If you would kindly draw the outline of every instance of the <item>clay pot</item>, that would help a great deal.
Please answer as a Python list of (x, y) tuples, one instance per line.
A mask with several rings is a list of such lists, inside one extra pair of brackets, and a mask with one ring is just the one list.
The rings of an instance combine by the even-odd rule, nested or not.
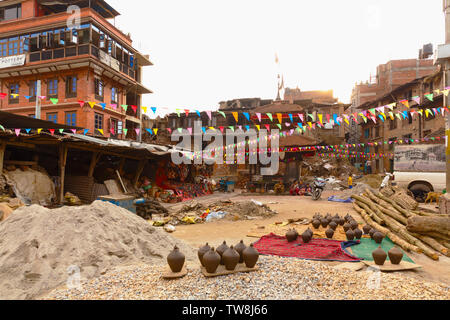
[(258, 260), (259, 256), (259, 252), (254, 248), (253, 244), (252, 244), (243, 251), (244, 261), (247, 268), (254, 268)]
[(177, 273), (181, 272), (185, 262), (185, 255), (179, 251), (179, 247), (175, 246), (173, 251), (168, 255), (167, 260), (167, 261), (172, 272)]
[(312, 221), (312, 224), (315, 229), (319, 229), (321, 224), (321, 221), (316, 219)]
[(348, 213), (345, 217), (346, 222), (348, 222), (351, 218), (352, 220), (352, 215), (351, 217)]
[(329, 220), (325, 218), (321, 220), (321, 223), (322, 227), (326, 228), (328, 226), (329, 222)]
[(352, 231), (354, 230), (349, 229), (346, 233), (347, 240), (349, 241), (354, 240), (355, 236), (354, 232)]
[(334, 232), (337, 228), (338, 224), (334, 221), (332, 221), (329, 225), (329, 226)]
[(394, 246), (388, 253), (389, 258), (392, 264), (396, 265), (400, 264), (402, 260), (404, 255), (402, 251), (396, 246)]
[(356, 239), (359, 240), (362, 238), (363, 232), (358, 228), (353, 231)]
[(326, 231), (326, 235), (328, 239), (332, 239), (334, 235), (334, 230), (331, 228), (330, 228)]
[(345, 223), (343, 227), (345, 232), (346, 232), (351, 229), (351, 225), (349, 223)]
[(308, 231), (312, 239), (314, 234), (313, 232), (309, 227), (306, 231), (307, 233)]
[(369, 225), (365, 225), (363, 228), (364, 234), (367, 234), (365, 235), (369, 234), (369, 233), (372, 229), (373, 228)]
[(384, 265), (385, 262), (387, 258), (387, 255), (385, 251), (379, 246), (372, 254), (374, 261), (376, 264), (381, 266)]
[(339, 214), (336, 214), (334, 218), (336, 220), (340, 220), (340, 218)]
[(372, 240), (373, 238), (374, 233), (378, 232), (376, 229), (372, 228), (369, 232), (369, 234), (371, 238)]
[(352, 230), (356, 230), (359, 226), (359, 224), (355, 221), (354, 221), (350, 224), (352, 229)]
[(240, 254), (235, 250), (234, 249), (232, 245), (231, 247), (224, 252), (222, 258), (223, 259), (226, 270), (233, 271), (234, 271), (236, 267), (239, 262), (240, 258)]
[(306, 231), (302, 234), (302, 239), (304, 243), (309, 243), (311, 241), (312, 237), (310, 233)]
[(214, 252), (214, 248), (211, 248), (211, 250), (204, 254), (203, 257), (203, 261), (205, 268), (208, 273), (215, 273), (221, 261), (221, 257), (220, 254), (215, 251)]
[(204, 254), (210, 250), (211, 248), (208, 244), (207, 242), (206, 245), (202, 247), (198, 250), (198, 256), (200, 261), (202, 265), (203, 267), (204, 265), (202, 259)]
[(240, 256), (239, 263), (243, 263), (244, 261), (243, 255), (243, 251), (246, 249), (246, 245), (244, 243), (242, 239), (234, 248), (239, 254)]
[(298, 237), (298, 233), (293, 229), (292, 229), (288, 231), (285, 236), (286, 236), (286, 238), (288, 242), (292, 242), (296, 241)]
[(380, 232), (376, 232), (375, 234), (374, 232), (373, 239), (377, 244), (381, 244), (385, 236)]
[(346, 221), (345, 220), (344, 218), (340, 218), (339, 223), (340, 226), (344, 226)]
[(224, 263), (222, 257), (224, 252), (229, 249), (229, 248), (226, 243), (226, 241), (224, 241), (223, 244), (222, 244), (216, 249), (217, 253), (221, 256), (221, 259), (220, 264), (223, 265), (224, 265)]

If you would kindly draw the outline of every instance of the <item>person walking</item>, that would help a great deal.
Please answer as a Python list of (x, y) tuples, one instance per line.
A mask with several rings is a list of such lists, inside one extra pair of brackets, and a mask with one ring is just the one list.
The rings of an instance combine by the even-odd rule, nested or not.
[(369, 159), (366, 163), (367, 174), (372, 174), (372, 167), (371, 162)]

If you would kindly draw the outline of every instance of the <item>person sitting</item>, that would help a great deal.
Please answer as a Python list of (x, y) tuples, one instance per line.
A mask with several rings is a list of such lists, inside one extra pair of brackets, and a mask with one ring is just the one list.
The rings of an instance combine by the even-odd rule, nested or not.
[(290, 194), (294, 196), (297, 195), (299, 195), (300, 189), (299, 183), (298, 181), (294, 181), (290, 188)]

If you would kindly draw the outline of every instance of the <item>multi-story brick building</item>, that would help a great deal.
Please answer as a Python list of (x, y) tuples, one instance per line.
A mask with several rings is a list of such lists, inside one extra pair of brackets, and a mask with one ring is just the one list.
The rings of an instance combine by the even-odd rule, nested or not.
[[(442, 89), (442, 73), (438, 72), (433, 75), (416, 79), (397, 88), (377, 99), (367, 102), (359, 107), (358, 113), (364, 111), (385, 106), (393, 103), (397, 103), (393, 110), (385, 109), (386, 120), (382, 122), (377, 111), (375, 117), (377, 121), (375, 124), (371, 119), (366, 123), (361, 120), (359, 127), (361, 131), (361, 140), (357, 143), (365, 144), (365, 153), (376, 154), (386, 154), (394, 152), (394, 144), (389, 143), (392, 141), (403, 140), (421, 140), (428, 137), (439, 136), (443, 135), (445, 125), (444, 118), (439, 112), (436, 116), (434, 109), (443, 107), (443, 94), (440, 90), (438, 95), (436, 90)], [(393, 171), (393, 160), (387, 157), (372, 160), (372, 168), (375, 173), (389, 172)], [(423, 96), (430, 93), (434, 93), (433, 102)], [(409, 108), (398, 101), (408, 100)], [(421, 98), (420, 104), (413, 100), (416, 96)], [(407, 118), (399, 114), (406, 112)], [(432, 110), (432, 113), (427, 112), (426, 109)], [(418, 113), (421, 109), (422, 113)], [(388, 114), (392, 111), (392, 115)]]
[[(142, 85), (142, 67), (152, 65), (148, 55), (144, 55), (133, 48), (131, 38), (109, 22), (120, 14), (104, 0), (77, 1), (23, 0), (2, 0), (0, 4), (0, 92), (7, 93), (8, 97), (0, 100), (0, 109), (12, 113), (35, 117), (37, 99), (40, 104), (42, 119), (89, 129), (89, 135), (100, 135), (102, 130), (105, 137), (125, 138), (124, 129), (128, 129), (127, 139), (140, 139), (141, 127), (141, 103), (142, 95), (152, 92)], [(76, 18), (77, 11), (67, 11), (69, 5), (77, 5), (79, 9), (79, 25)], [(41, 93), (37, 92), (39, 82), (41, 86)], [(92, 108), (88, 102), (96, 102)], [(122, 109), (122, 105), (129, 106)]]
[[(422, 59), (424, 56), (423, 52), (430, 54), (429, 46), (425, 46), (419, 59), (414, 59), (392, 60), (377, 67), (377, 73), (375, 77), (364, 83), (356, 84), (352, 91), (350, 112), (355, 113), (360, 106), (368, 102), (376, 100), (387, 94), (397, 88), (416, 79), (431, 75), (439, 69), (433, 65), (433, 59)], [(360, 128), (356, 123), (352, 123), (350, 127), (350, 132), (348, 142), (353, 144), (360, 142)]]

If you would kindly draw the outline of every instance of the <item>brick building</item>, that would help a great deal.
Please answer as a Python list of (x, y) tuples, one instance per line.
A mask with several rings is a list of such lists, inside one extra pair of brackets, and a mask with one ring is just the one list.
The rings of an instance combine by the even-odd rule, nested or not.
[[(379, 98), (368, 102), (360, 106), (357, 112), (361, 112), (391, 104), (395, 102), (397, 103), (393, 111), (389, 109), (385, 109), (386, 119), (383, 123), (379, 117), (379, 112), (376, 112), (377, 124), (370, 120), (365, 123), (361, 121), (359, 127), (361, 131), (361, 140), (357, 143), (362, 143), (366, 145), (364, 152), (369, 153), (392, 153), (394, 150), (394, 144), (389, 144), (390, 141), (409, 139), (420, 140), (427, 137), (442, 136), (444, 131), (445, 121), (441, 114), (427, 114), (426, 109), (432, 110), (443, 106), (443, 92), (437, 93), (436, 89), (442, 89), (442, 73), (438, 72), (430, 76), (418, 78), (399, 87)], [(386, 157), (382, 159), (377, 159), (372, 161), (372, 166), (374, 173), (393, 172), (393, 160)], [(433, 101), (428, 100), (423, 94), (434, 93)], [(421, 103), (419, 104), (411, 99), (416, 96), (421, 97)], [(410, 108), (399, 102), (405, 99), (409, 101)], [(396, 116), (399, 112), (407, 112), (408, 117)], [(389, 116), (389, 112), (393, 113), (394, 119)], [(416, 112), (422, 109), (422, 115)]]
[[(133, 48), (130, 36), (117, 29), (111, 22), (119, 13), (103, 0), (78, 1), (22, 0), (5, 0), (0, 2), (0, 92), (9, 94), (7, 98), (0, 100), (0, 110), (27, 116), (35, 117), (36, 99), (41, 103), (41, 119), (88, 129), (90, 135), (101, 136), (100, 129), (104, 132), (104, 137), (125, 138), (123, 129), (128, 129), (127, 138), (136, 140), (140, 139), (137, 129), (141, 129), (141, 96), (152, 92), (142, 85), (142, 67), (152, 65), (148, 55), (144, 55)], [(68, 5), (79, 5), (80, 25), (74, 25), (73, 13), (67, 13)], [(41, 93), (37, 92), (38, 80), (41, 84)], [(57, 104), (52, 103), (51, 98), (59, 99)], [(95, 106), (91, 108), (87, 102), (95, 102)], [(129, 105), (125, 112), (121, 105)], [(79, 101), (86, 102), (81, 108)], [(45, 96), (45, 100), (38, 97)]]
[(333, 90), (323, 91), (318, 90), (308, 91), (301, 91), (298, 87), (295, 89), (286, 88), (284, 94), (284, 100), (289, 101), (291, 104), (298, 100), (312, 100), (312, 102), (317, 103), (333, 104), (338, 102), (338, 99), (334, 97)]
[[(377, 73), (375, 77), (364, 83), (356, 84), (352, 91), (351, 102), (351, 113), (355, 113), (360, 106), (368, 102), (376, 100), (397, 88), (416, 79), (430, 75), (438, 71), (438, 67), (434, 66), (432, 59), (403, 59), (401, 60), (392, 60), (377, 67)], [(350, 127), (350, 132), (348, 142), (353, 144), (360, 142), (360, 128), (355, 122)], [(430, 54), (429, 46), (425, 46), (420, 57), (424, 57), (423, 51), (428, 55)]]

